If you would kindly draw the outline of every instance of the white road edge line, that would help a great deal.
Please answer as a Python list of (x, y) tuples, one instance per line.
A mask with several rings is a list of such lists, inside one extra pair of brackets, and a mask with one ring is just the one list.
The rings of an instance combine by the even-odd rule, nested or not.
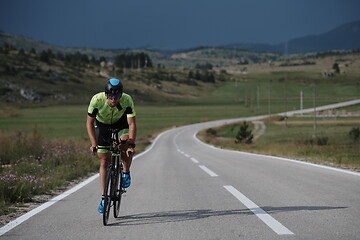
[(209, 169), (207, 167), (203, 165), (199, 165), (200, 168), (212, 177), (217, 177), (218, 175)]
[(292, 232), (275, 219), (272, 217), (262, 209), (249, 199), (235, 188), (232, 186), (224, 186), (224, 188), (228, 191), (236, 198), (242, 203), (259, 218), (276, 233), (279, 235), (293, 235), (294, 233)]
[(33, 216), (49, 207), (54, 204), (73, 193), (80, 189), (91, 182), (97, 178), (98, 178), (99, 174), (96, 174), (67, 191), (59, 195), (45, 203), (34, 209), (12, 221), (4, 226), (0, 228), (0, 237), (4, 234), (22, 223)]

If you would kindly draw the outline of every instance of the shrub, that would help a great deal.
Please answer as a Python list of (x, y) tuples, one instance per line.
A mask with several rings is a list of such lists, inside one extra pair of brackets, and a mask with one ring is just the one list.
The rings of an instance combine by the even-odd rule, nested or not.
[(354, 142), (359, 141), (360, 135), (360, 129), (359, 127), (355, 127), (351, 129), (349, 133), (349, 136)]
[(249, 126), (247, 122), (244, 121), (242, 125), (241, 125), (237, 134), (236, 133), (236, 138), (235, 143), (240, 143), (244, 142), (244, 143), (248, 144), (252, 143), (253, 135), (251, 130), (248, 130)]
[(217, 131), (215, 129), (211, 128), (210, 128), (206, 130), (206, 134), (209, 135), (216, 136), (217, 135)]
[(313, 145), (311, 146), (315, 145), (322, 146), (328, 145), (329, 142), (327, 141), (329, 140), (328, 137), (317, 137), (310, 139), (304, 141), (306, 142), (303, 142), (307, 145)]

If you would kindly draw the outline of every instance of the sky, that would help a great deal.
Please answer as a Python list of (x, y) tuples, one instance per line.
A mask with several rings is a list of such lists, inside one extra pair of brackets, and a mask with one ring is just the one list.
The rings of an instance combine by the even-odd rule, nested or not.
[(320, 34), (329, 31), (342, 24), (360, 20), (360, 0), (126, 0), (0, 0), (0, 30), (6, 32), (20, 35), (52, 44), (65, 47), (82, 47), (112, 49), (125, 48), (136, 48), (148, 46), (158, 46), (176, 49), (203, 46), (218, 46), (236, 43), (260, 43), (277, 44), (294, 38)]

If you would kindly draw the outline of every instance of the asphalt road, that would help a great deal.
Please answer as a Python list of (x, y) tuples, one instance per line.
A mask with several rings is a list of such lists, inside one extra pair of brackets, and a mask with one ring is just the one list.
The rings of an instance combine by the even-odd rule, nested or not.
[(198, 130), (232, 121), (238, 119), (197, 124), (172, 129), (159, 135), (149, 151), (137, 156), (132, 165), (132, 184), (122, 202), (121, 217), (115, 220), (111, 215), (109, 226), (102, 226), (102, 215), (96, 212), (100, 199), (99, 180), (96, 176), (89, 180), (87, 184), (72, 193), (48, 203), (52, 205), (32, 216), (18, 225), (3, 227), (0, 232), (3, 239), (328, 239), (360, 239), (360, 174), (279, 158), (218, 149), (207, 145), (196, 139), (195, 135)]

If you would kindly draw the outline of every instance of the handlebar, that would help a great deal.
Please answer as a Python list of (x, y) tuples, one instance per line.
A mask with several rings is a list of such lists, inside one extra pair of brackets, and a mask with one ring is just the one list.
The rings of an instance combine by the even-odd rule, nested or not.
[(92, 150), (93, 155), (95, 155), (97, 151), (97, 147), (93, 147)]
[[(120, 153), (121, 149), (121, 145), (126, 143), (128, 141), (126, 140), (119, 140), (118, 133), (121, 130), (119, 129), (110, 128), (108, 129), (109, 133), (109, 138), (107, 139), (104, 138), (104, 140), (110, 144), (110, 148), (105, 148), (113, 152)], [(102, 149), (98, 147), (93, 147), (92, 151), (94, 155), (95, 155), (98, 150), (98, 149)], [(129, 151), (127, 154), (130, 156), (134, 153), (133, 151)], [(135, 148), (135, 144), (133, 144), (134, 146)]]

